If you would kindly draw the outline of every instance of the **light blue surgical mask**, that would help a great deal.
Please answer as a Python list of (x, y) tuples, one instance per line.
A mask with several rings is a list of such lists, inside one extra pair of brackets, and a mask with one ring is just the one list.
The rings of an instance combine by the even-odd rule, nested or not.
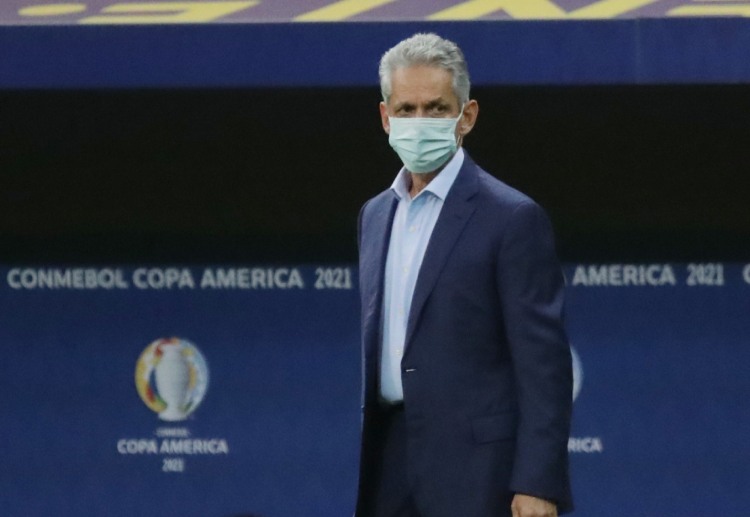
[(389, 143), (399, 156), (409, 172), (420, 174), (433, 172), (445, 164), (456, 152), (458, 145), (455, 133), (456, 127), (463, 114), (463, 109), (461, 114), (455, 118), (433, 118), (389, 117), (390, 130), (389, 137)]

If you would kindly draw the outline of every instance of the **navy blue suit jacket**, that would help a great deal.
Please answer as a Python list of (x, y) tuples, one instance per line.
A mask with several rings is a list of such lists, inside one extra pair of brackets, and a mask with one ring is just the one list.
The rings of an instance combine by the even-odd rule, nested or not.
[[(408, 474), (417, 503), (429, 516), (484, 517), (508, 514), (507, 502), (514, 492), (554, 500), (560, 514), (572, 508), (568, 472), (568, 441), (572, 401), (571, 355), (562, 322), (564, 281), (555, 251), (552, 229), (546, 214), (534, 201), (483, 171), (466, 155), (459, 173), (447, 197), (428, 245), (418, 276), (409, 317), (402, 369), (408, 451)], [(359, 230), (363, 355), (363, 444), (374, 420), (370, 417), (377, 404), (385, 261), (397, 199), (390, 188), (367, 202), (360, 213)], [(367, 454), (363, 454), (361, 469), (371, 468)]]

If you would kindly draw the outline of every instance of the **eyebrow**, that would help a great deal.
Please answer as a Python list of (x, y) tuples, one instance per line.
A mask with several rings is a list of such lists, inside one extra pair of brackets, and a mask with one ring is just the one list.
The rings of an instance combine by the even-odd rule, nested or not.
[[(450, 103), (446, 100), (441, 97), (429, 101), (424, 105), (425, 109), (429, 110), (438, 107), (445, 106), (450, 107)], [(408, 101), (397, 104), (395, 107), (396, 110), (408, 108), (414, 108), (417, 106), (413, 103)]]
[(425, 106), (426, 109), (430, 109), (443, 106), (450, 107), (450, 103), (442, 98), (438, 98), (428, 102)]

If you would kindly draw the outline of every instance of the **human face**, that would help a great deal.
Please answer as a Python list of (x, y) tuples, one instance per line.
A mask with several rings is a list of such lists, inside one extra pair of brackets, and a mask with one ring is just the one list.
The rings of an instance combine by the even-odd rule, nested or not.
[(454, 91), (450, 72), (440, 67), (419, 65), (411, 67), (399, 68), (393, 70), (391, 77), (391, 95), (387, 104), (381, 101), (380, 106), (381, 122), (386, 133), (390, 134), (389, 116), (394, 117), (453, 118), (458, 117), (463, 107), (463, 115), (456, 128), (456, 135), (459, 140), (471, 130), (475, 122), (478, 109), (477, 101), (471, 100), (462, 107)]

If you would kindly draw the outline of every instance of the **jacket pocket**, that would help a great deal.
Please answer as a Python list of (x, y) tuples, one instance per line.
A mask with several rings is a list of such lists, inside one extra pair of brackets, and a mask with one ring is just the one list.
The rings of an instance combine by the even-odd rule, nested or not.
[(501, 440), (515, 438), (517, 427), (517, 412), (507, 412), (499, 414), (477, 417), (472, 420), (472, 431), (475, 442), (480, 443), (486, 443)]

